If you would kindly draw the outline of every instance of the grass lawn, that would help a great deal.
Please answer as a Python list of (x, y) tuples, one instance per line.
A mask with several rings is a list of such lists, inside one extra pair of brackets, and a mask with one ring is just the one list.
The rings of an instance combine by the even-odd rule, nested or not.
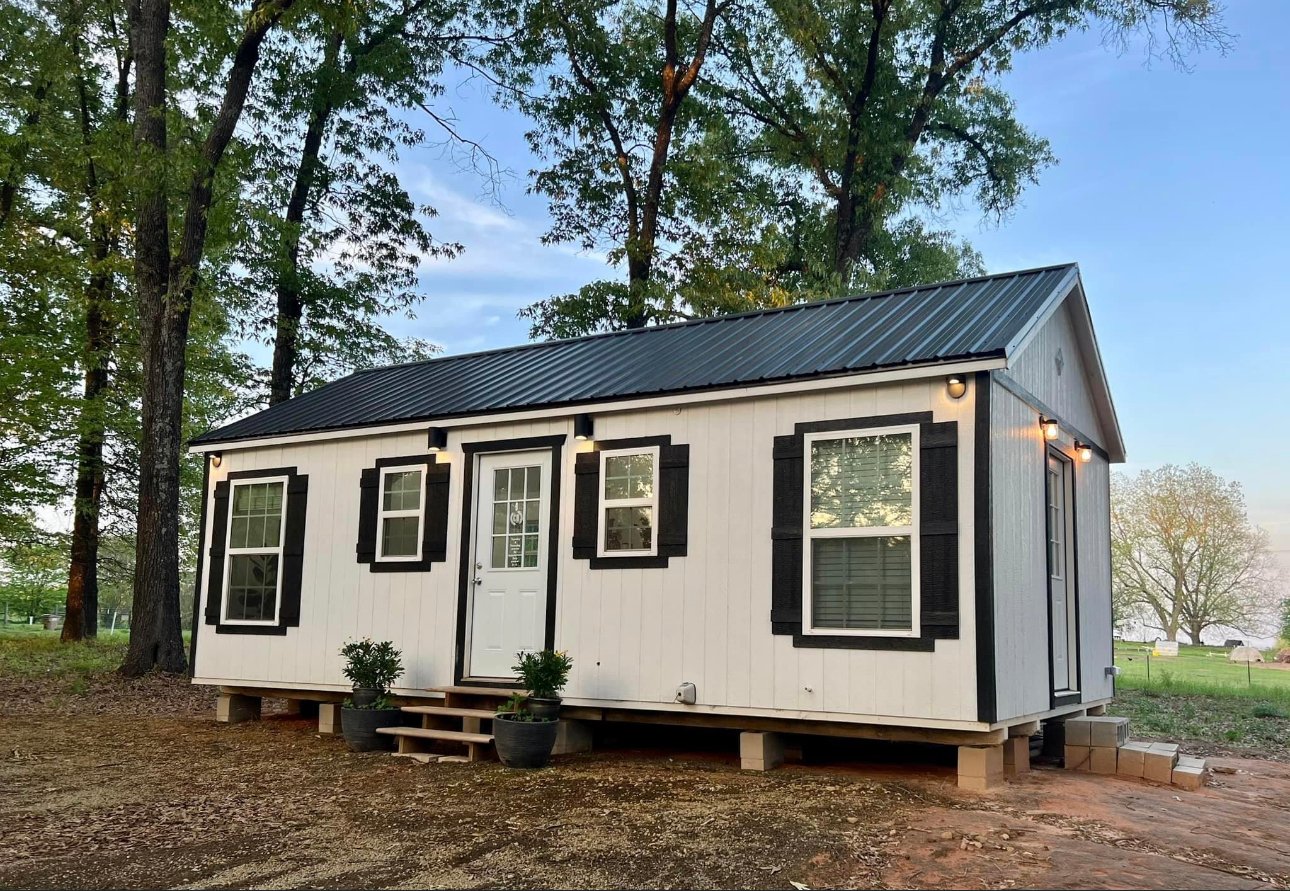
[(1256, 664), (1249, 666), (1227, 662), (1224, 648), (1180, 646), (1179, 657), (1150, 657), (1148, 677), (1148, 644), (1116, 642), (1115, 663), (1122, 668), (1111, 713), (1130, 717), (1134, 735), (1182, 742), (1189, 741), (1283, 759), (1290, 756), (1290, 670)]

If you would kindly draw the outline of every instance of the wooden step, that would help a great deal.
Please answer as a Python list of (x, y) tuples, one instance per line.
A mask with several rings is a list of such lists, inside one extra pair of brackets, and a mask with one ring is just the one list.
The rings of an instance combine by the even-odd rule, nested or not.
[(401, 710), (406, 713), (435, 716), (485, 719), (492, 719), (495, 715), (495, 710), (451, 707), (443, 706), (404, 706)]
[(492, 743), (494, 737), (489, 734), (409, 727), (385, 727), (377, 729), (377, 733), (398, 737), (447, 741), (484, 745)]

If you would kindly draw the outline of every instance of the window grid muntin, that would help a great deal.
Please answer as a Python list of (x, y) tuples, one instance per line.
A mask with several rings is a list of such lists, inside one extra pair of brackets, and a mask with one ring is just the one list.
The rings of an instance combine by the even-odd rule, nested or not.
[[(918, 425), (902, 425), (879, 428), (865, 428), (804, 434), (803, 439), (803, 470), (804, 476), (802, 514), (803, 547), (802, 576), (803, 596), (802, 627), (804, 635), (846, 636), (920, 637), (920, 587), (921, 543), (918, 531), (920, 520), (920, 429)], [(851, 629), (814, 626), (813, 569), (813, 541), (822, 538), (902, 537), (907, 535), (910, 540), (910, 627), (906, 629)], [(910, 438), (910, 455), (909, 466), (910, 524), (897, 526), (815, 527), (812, 523), (813, 466), (811, 458), (814, 443), (828, 440), (890, 436), (908, 434)]]
[[(492, 491), (493, 526), (490, 532), (489, 565), (492, 571), (520, 571), (538, 568), (541, 554), (541, 509), (543, 464), (495, 468), (493, 472)], [(518, 565), (509, 565), (512, 557), (518, 557)], [(520, 520), (512, 519), (518, 509)], [(506, 482), (499, 487), (504, 476)]]
[[(375, 558), (377, 562), (414, 562), (421, 560), (424, 532), (425, 490), (426, 469), (425, 465), (401, 465), (380, 468), (378, 484), (377, 537)], [(415, 551), (410, 554), (385, 554), (387, 538), (387, 519), (399, 519), (416, 518)], [(416, 490), (416, 508), (401, 507), (387, 510), (387, 495), (394, 494), (399, 496), (398, 503), (406, 505), (406, 496), (414, 491), (406, 486), (410, 474), (417, 478)], [(398, 487), (387, 493), (387, 480), (396, 479)]]
[[(230, 625), (277, 625), (281, 603), (283, 538), (288, 498), (288, 478), (284, 476), (261, 478), (249, 478), (242, 481), (230, 480), (229, 515), (226, 532), (224, 576), (222, 588), (223, 601), (221, 614), (223, 623)], [(263, 596), (268, 587), (260, 585), (260, 619), (233, 618), (230, 614), (232, 603), (232, 584), (237, 558), (272, 558), (274, 562), (273, 606), (271, 618), (263, 618), (264, 608)], [(266, 491), (272, 487), (281, 487), (277, 497), (276, 536), (277, 541), (275, 546), (233, 546), (235, 519), (266, 518), (272, 516), (264, 511), (253, 513), (238, 513), (238, 494), (240, 489), (248, 490), (248, 498), (258, 489)], [(242, 604), (245, 608), (246, 592), (253, 586), (239, 585), (243, 589)], [(243, 542), (250, 540), (244, 537)]]
[[(657, 446), (601, 450), (599, 454), (600, 468), (598, 499), (598, 529), (597, 554), (601, 557), (636, 556), (656, 556), (658, 552), (659, 518), (658, 506), (661, 478), (659, 465), (661, 449)], [(650, 455), (651, 463), (651, 475), (650, 496), (644, 497), (608, 498), (607, 493), (607, 469), (609, 461), (614, 458), (639, 456)], [(607, 511), (626, 508), (648, 510), (649, 548), (624, 549), (608, 547), (609, 524)]]

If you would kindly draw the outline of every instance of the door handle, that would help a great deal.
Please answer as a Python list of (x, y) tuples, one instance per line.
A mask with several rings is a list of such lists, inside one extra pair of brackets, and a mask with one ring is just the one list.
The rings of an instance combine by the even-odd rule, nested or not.
[(473, 583), (477, 586), (483, 583), (483, 578), (478, 576), (473, 579)]

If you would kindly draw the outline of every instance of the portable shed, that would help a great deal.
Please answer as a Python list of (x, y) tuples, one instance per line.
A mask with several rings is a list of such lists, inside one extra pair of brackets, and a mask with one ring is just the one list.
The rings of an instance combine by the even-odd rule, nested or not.
[(194, 633), (195, 682), (220, 685), (228, 696), (338, 697), (347, 689), (337, 649), (353, 637), (391, 639), (405, 652), (402, 697), (430, 697), (511, 686), (516, 651), (551, 646), (574, 656), (565, 712), (582, 718), (708, 724), (759, 733), (794, 731), (993, 746), (1034, 731), (1042, 719), (1104, 706), (1113, 694), (1109, 540), (1109, 464), (1124, 461), (1124, 449), (1077, 268), (1070, 264), (675, 324), (447, 357), (359, 372), (198, 437), (190, 446), (207, 457)]

